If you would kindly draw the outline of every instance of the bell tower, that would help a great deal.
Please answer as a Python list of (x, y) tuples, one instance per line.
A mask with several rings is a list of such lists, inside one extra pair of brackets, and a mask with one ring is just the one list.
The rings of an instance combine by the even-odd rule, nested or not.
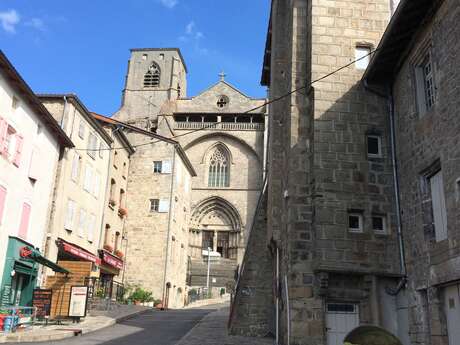
[(137, 49), (131, 49), (131, 56), (128, 62), (128, 69), (125, 81), (125, 86), (123, 91), (121, 108), (113, 117), (119, 120), (134, 123), (140, 120), (155, 122), (162, 106), (166, 102), (186, 97), (186, 77), (187, 69), (181, 53), (178, 48), (141, 48)]

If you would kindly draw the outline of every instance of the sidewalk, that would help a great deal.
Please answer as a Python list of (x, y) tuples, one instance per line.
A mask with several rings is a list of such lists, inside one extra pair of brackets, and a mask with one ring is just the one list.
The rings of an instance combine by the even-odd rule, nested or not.
[(229, 313), (229, 307), (225, 307), (209, 314), (205, 317), (175, 345), (273, 345), (274, 341), (272, 338), (258, 338), (238, 336), (229, 336), (227, 330), (227, 325)]
[(153, 309), (145, 307), (132, 305), (124, 305), (117, 308), (116, 315), (112, 312), (108, 312), (103, 315), (95, 316), (87, 316), (82, 322), (73, 324), (71, 321), (65, 321), (64, 325), (34, 326), (30, 329), (24, 331), (6, 334), (0, 333), (0, 343), (19, 342), (42, 342), (59, 340), (76, 336), (73, 330), (82, 329), (82, 334), (86, 334), (91, 332), (96, 331), (148, 311)]

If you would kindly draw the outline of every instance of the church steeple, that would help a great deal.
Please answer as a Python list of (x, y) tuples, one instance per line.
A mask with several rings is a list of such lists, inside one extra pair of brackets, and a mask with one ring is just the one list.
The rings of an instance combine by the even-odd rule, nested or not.
[(139, 119), (147, 119), (155, 121), (163, 104), (168, 101), (174, 100), (185, 97), (187, 88), (186, 81), (186, 77), (187, 69), (181, 53), (178, 48), (142, 48), (138, 49), (131, 49), (131, 57), (128, 63), (128, 71), (123, 92), (121, 109), (113, 116), (122, 121), (133, 121)]

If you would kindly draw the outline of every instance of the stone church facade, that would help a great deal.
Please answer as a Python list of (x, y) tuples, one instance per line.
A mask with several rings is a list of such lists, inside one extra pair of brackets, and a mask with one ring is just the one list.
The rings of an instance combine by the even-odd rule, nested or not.
[[(247, 228), (251, 226), (256, 205), (262, 188), (264, 160), (265, 134), (265, 100), (250, 98), (224, 80), (223, 73), (218, 82), (196, 96), (187, 98), (187, 68), (179, 49), (132, 49), (120, 110), (114, 115), (114, 119), (143, 130), (143, 137), (149, 133), (174, 141), (196, 172), (196, 176), (190, 175), (190, 196), (180, 193), (173, 195), (169, 211), (173, 216), (160, 218), (150, 212), (136, 213), (140, 205), (148, 205), (153, 193), (162, 182), (151, 178), (154, 173), (154, 163), (166, 159), (160, 157), (165, 149), (158, 143), (141, 148), (142, 154), (135, 153), (131, 158), (128, 186), (127, 205), (135, 208), (136, 216), (130, 215), (126, 223), (125, 232), (128, 239), (126, 283), (139, 285), (154, 292), (156, 298), (166, 298), (164, 284), (168, 284), (166, 291), (187, 282), (188, 286), (205, 286), (203, 260), (209, 253), (214, 259), (211, 274), (214, 287), (224, 287), (243, 258), (247, 237)], [(170, 233), (163, 241), (158, 241), (152, 246), (148, 245), (158, 231), (168, 233), (175, 224), (174, 200), (189, 200), (187, 205), (183, 205), (181, 211), (184, 215), (179, 233), (188, 237), (181, 240), (181, 248), (186, 247), (186, 261), (181, 261), (180, 272), (176, 277), (176, 283), (161, 279), (147, 279), (142, 266), (149, 266), (154, 276), (156, 271), (162, 271), (168, 257), (172, 257), (172, 238)], [(135, 137), (140, 135), (139, 130), (135, 133), (128, 130), (126, 134), (134, 146), (146, 140)], [(173, 306), (180, 307), (184, 298), (180, 298)], [(156, 218), (152, 224), (152, 217)]]

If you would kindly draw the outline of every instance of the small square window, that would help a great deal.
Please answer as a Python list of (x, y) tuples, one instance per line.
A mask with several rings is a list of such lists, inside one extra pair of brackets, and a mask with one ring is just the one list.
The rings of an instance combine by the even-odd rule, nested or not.
[(356, 69), (362, 70), (366, 69), (370, 61), (370, 59), (371, 47), (367, 46), (357, 46), (355, 49), (355, 58), (356, 60), (355, 65)]
[(154, 161), (153, 164), (153, 172), (156, 173), (161, 173), (162, 171), (162, 161)]
[(12, 109), (15, 110), (18, 108), (19, 104), (19, 99), (15, 96), (13, 96), (12, 99)]
[(376, 135), (368, 135), (367, 138), (367, 148), (368, 156), (371, 157), (381, 157), (382, 155), (381, 142), (381, 137)]
[(150, 212), (158, 212), (159, 210), (159, 199), (150, 199)]
[(375, 215), (373, 216), (372, 217), (372, 227), (374, 232), (382, 234), (387, 234), (386, 219), (384, 216), (379, 216)]
[(348, 218), (348, 227), (350, 232), (363, 232), (363, 219), (362, 214), (356, 213), (349, 213)]

